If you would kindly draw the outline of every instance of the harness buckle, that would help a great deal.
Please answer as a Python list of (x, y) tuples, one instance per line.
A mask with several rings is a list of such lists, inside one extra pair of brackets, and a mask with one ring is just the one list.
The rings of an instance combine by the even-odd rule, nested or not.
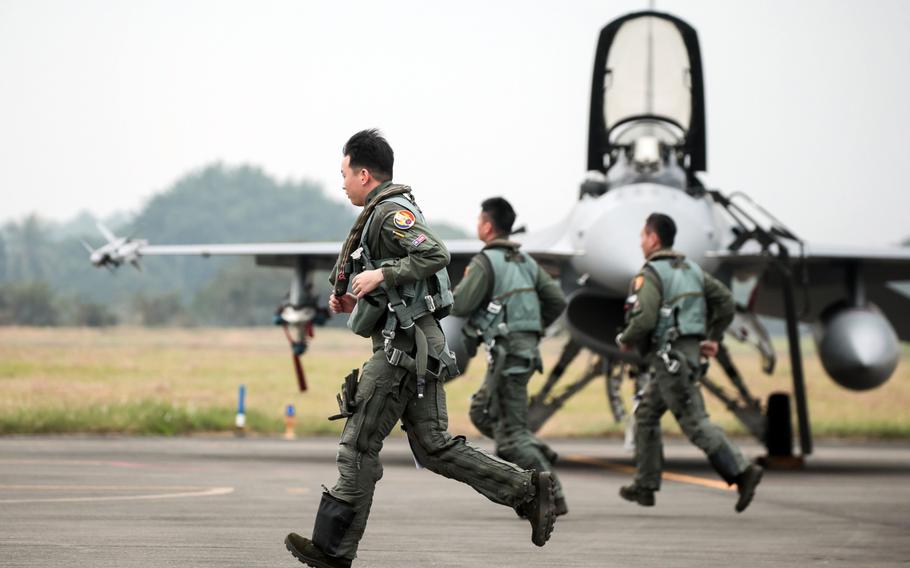
[(502, 304), (497, 302), (492, 301), (487, 304), (486, 310), (490, 313), (495, 315), (500, 313), (502, 309)]
[(662, 351), (659, 355), (666, 367), (668, 372), (674, 375), (679, 373), (680, 366), (680, 362), (678, 359), (671, 357), (667, 351)]
[(398, 367), (403, 353), (399, 348), (391, 348), (390, 345), (386, 345), (385, 351), (387, 360), (390, 365)]
[(435, 312), (437, 307), (433, 297), (434, 296), (427, 294), (424, 299), (428, 310), (431, 313)]

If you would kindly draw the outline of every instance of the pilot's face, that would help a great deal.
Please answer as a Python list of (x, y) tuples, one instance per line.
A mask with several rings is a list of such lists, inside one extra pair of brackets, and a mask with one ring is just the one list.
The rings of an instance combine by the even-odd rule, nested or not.
[(655, 232), (650, 231), (646, 224), (642, 229), (640, 235), (640, 244), (643, 254), (646, 259), (653, 253), (660, 249), (660, 244), (658, 236)]
[(343, 179), (343, 188), (348, 198), (354, 206), (363, 206), (365, 201), (366, 196), (369, 192), (368, 188), (369, 174), (367, 170), (361, 169), (356, 172), (351, 168), (350, 161), (350, 156), (344, 155), (341, 165), (341, 171)]
[(486, 214), (482, 210), (478, 216), (477, 229), (477, 235), (478, 239), (484, 242), (487, 242), (495, 236), (492, 223)]

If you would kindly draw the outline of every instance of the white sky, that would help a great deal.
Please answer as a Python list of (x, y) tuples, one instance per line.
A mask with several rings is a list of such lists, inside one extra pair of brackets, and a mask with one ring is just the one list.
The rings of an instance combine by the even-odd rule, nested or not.
[[(218, 160), (259, 165), (277, 178), (312, 178), (340, 199), (340, 148), (352, 132), (375, 125), (384, 131), (396, 152), (396, 181), (412, 184), (427, 216), (472, 228), (480, 200), (496, 193), (508, 197), (531, 229), (558, 222), (572, 205), (585, 170), (591, 69), (598, 32), (610, 19), (647, 6), (646, 1), (370, 2), (82, 1), (0, 0), (0, 221), (35, 211), (46, 217), (64, 220), (84, 208), (101, 215), (134, 209), (188, 171)], [(657, 1), (657, 8), (686, 19), (700, 34), (706, 84), (709, 186), (747, 192), (807, 239), (826, 243), (889, 244), (910, 236), (909, 142), (910, 1)]]

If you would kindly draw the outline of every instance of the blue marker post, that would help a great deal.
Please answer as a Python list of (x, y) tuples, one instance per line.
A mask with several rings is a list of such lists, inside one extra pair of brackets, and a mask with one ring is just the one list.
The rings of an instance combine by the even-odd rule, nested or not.
[(289, 440), (296, 439), (295, 424), (295, 410), (294, 405), (288, 403), (285, 413), (285, 428), (284, 439)]
[(238, 398), (238, 408), (235, 420), (235, 428), (238, 434), (244, 431), (246, 422), (245, 415), (245, 385), (241, 384), (239, 387)]

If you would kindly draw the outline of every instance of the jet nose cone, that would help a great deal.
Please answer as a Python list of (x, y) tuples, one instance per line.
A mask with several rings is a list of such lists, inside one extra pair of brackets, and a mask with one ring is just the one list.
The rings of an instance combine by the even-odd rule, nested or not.
[(625, 294), (632, 278), (640, 271), (644, 261), (640, 247), (640, 231), (643, 221), (639, 216), (604, 217), (597, 220), (588, 230), (584, 240), (586, 252), (594, 262), (589, 266), (587, 271), (597, 282), (618, 294)]
[(641, 248), (640, 236), (647, 217), (654, 212), (666, 213), (674, 220), (678, 230), (673, 248), (682, 252), (707, 270), (712, 270), (715, 264), (705, 257), (705, 252), (719, 248), (718, 226), (709, 203), (702, 199), (697, 199), (677, 189), (648, 183), (643, 183), (612, 189), (595, 204), (596, 208), (589, 217), (580, 219), (577, 240), (579, 246), (584, 252), (576, 263), (576, 268), (616, 295), (626, 295), (630, 281), (641, 269), (645, 261)]

